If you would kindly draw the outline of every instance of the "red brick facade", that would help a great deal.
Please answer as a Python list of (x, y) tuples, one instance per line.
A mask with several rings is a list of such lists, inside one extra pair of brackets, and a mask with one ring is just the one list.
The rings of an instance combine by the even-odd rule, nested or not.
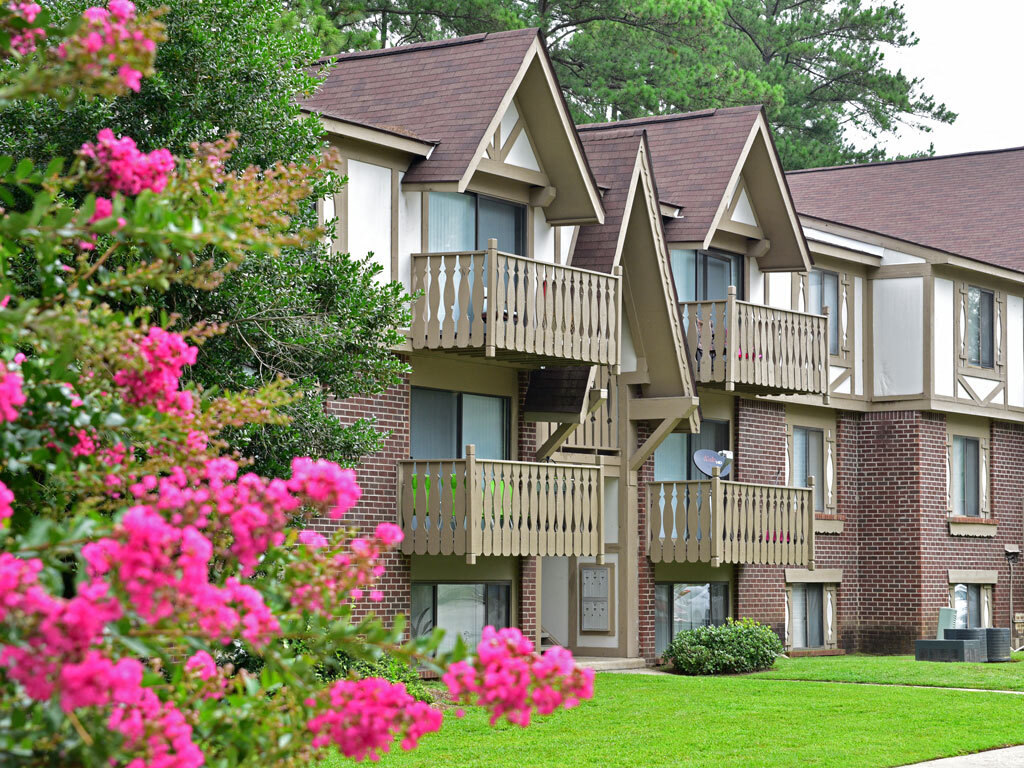
[[(655, 633), (654, 566), (647, 555), (647, 484), (654, 481), (654, 460), (652, 456), (643, 464), (638, 472), (637, 485), (637, 512), (638, 546), (637, 561), (639, 570), (638, 579), (638, 615), (639, 655), (652, 663), (655, 658)], [(641, 445), (649, 438), (650, 430), (646, 424), (639, 424), (637, 432), (637, 446)]]

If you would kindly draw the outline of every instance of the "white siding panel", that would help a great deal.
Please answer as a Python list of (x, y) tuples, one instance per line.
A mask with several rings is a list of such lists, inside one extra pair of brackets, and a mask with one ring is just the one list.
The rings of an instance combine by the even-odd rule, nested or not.
[(792, 274), (788, 272), (772, 272), (764, 274), (767, 284), (769, 305), (776, 308), (789, 310), (792, 309)]
[(373, 252), (373, 261), (384, 268), (377, 278), (382, 283), (391, 282), (391, 169), (355, 160), (349, 160), (348, 205), (348, 244), (350, 253), (357, 258), (362, 258)]
[(953, 281), (941, 278), (934, 278), (933, 325), (933, 363), (934, 391), (936, 395), (952, 397), (954, 393), (954, 298)]
[(539, 261), (555, 263), (555, 246), (554, 227), (548, 224), (542, 208), (537, 207), (533, 209), (534, 249), (534, 258)]
[(568, 264), (573, 238), (578, 227), (572, 226), (562, 226), (560, 229), (560, 254), (559, 263), (564, 264)]
[(1007, 295), (1007, 348), (1006, 352), (1007, 368), (1007, 390), (1008, 402), (1009, 406), (1024, 407), (1024, 298), (1019, 296)]
[(619, 478), (607, 477), (604, 480), (604, 536), (606, 544), (616, 544), (620, 541), (618, 537), (619, 529)]
[(764, 304), (765, 274), (760, 271), (756, 259), (749, 259), (748, 262), (750, 267), (749, 271), (750, 283), (748, 290), (749, 301), (756, 304)]
[[(411, 290), (411, 254), (423, 252), (421, 219), (422, 215), (422, 193), (418, 191), (401, 191), (399, 198), (399, 212), (398, 243), (399, 257), (398, 262), (399, 274), (396, 279), (400, 280), (407, 290)], [(405, 174), (399, 174), (399, 182), (403, 178)]]
[(863, 278), (856, 275), (854, 279), (854, 358), (853, 362), (854, 370), (854, 395), (864, 395), (864, 336), (865, 328), (863, 316), (864, 299)]
[(509, 150), (505, 160), (509, 164), (525, 168), (539, 172), (541, 170), (526, 132), (522, 130)]
[(874, 349), (874, 394), (882, 396), (923, 393), (923, 277), (873, 280), (874, 297), (873, 306)]
[(565, 645), (569, 643), (569, 559), (565, 557), (543, 557), (541, 564), (542, 571), (541, 580), (542, 587), (541, 606), (541, 625), (554, 636), (558, 643)]
[(926, 259), (883, 247), (881, 265), (886, 266), (905, 264), (924, 263)]
[(637, 355), (629, 322), (623, 317), (621, 325), (620, 369), (623, 374), (637, 369)]
[(739, 198), (732, 216), (732, 220), (747, 225), (756, 227), (758, 224), (748, 196), (745, 189), (741, 188), (736, 191)]
[(519, 119), (519, 114), (514, 102), (510, 102), (508, 107), (502, 118), (500, 125), (501, 140), (503, 144), (507, 139), (516, 123)]

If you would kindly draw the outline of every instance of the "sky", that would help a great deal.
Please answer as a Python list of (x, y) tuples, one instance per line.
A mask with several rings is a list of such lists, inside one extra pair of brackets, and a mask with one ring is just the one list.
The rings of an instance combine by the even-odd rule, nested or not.
[(942, 155), (988, 149), (1024, 146), (1024, 95), (1021, 84), (1024, 74), (1024, 0), (902, 0), (910, 28), (921, 39), (917, 46), (902, 50), (889, 50), (885, 56), (892, 69), (903, 69), (905, 74), (922, 77), (924, 90), (959, 116), (952, 125), (935, 124), (932, 133), (903, 129), (897, 137), (883, 142), (891, 154), (925, 150), (932, 141), (936, 154)]

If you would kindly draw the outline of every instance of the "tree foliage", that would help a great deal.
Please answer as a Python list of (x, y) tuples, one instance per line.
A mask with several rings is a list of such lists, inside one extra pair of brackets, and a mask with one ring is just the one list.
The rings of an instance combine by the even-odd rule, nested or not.
[(326, 53), (521, 27), (539, 26), (577, 121), (597, 121), (753, 103), (765, 104), (787, 169), (884, 158), (884, 150), (876, 143), (866, 147), (853, 134), (879, 140), (902, 126), (927, 131), (927, 120), (951, 122), (956, 116), (924, 91), (922, 80), (888, 68), (882, 46), (901, 48), (917, 44), (900, 5), (866, 3), (861, 0), (588, 0), (473, 0), (469, 3), (446, 0), (292, 0), (296, 13), (319, 37)]
[[(189, 376), (205, 388), (250, 389), (284, 375), (303, 396), (288, 406), (288, 424), (250, 425), (231, 434), (233, 447), (255, 460), (258, 472), (279, 474), (297, 453), (350, 463), (379, 447), (380, 436), (371, 419), (344, 426), (322, 409), (326, 398), (378, 393), (396, 381), (406, 368), (389, 350), (400, 340), (395, 329), (406, 325), (407, 299), (397, 286), (380, 284), (364, 254), (331, 255), (323, 242), (309, 242), (301, 248), (285, 248), (279, 258), (253, 253), (211, 293), (176, 285), (168, 293), (135, 298), (181, 315), (188, 324), (205, 321), (221, 324), (226, 332), (205, 344)], [(59, 109), (53, 97), (5, 104), (0, 110), (0, 152), (23, 157), (70, 156), (103, 127), (138, 138), (142, 149), (165, 147), (176, 154), (188, 154), (194, 142), (209, 142), (237, 132), (237, 146), (228, 161), (230, 169), (299, 162), (325, 147), (320, 120), (300, 112), (297, 97), (314, 89), (318, 81), (305, 68), (320, 52), (316, 41), (277, 0), (141, 0), (140, 11), (163, 7), (166, 40), (158, 49), (154, 76), (145, 80), (139, 91), (104, 100), (80, 100)], [(77, 18), (89, 0), (54, 0), (48, 6), (58, 22)], [(345, 180), (326, 172), (313, 180), (316, 197), (336, 191)], [(309, 202), (296, 214), (295, 226), (314, 226), (316, 208)]]

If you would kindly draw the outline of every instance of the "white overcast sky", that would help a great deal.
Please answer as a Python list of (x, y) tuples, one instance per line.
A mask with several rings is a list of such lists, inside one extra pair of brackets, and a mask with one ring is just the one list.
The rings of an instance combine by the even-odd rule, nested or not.
[(886, 59), (892, 68), (924, 79), (924, 90), (959, 115), (952, 125), (935, 125), (931, 134), (903, 129), (897, 138), (885, 140), (885, 144), (891, 153), (906, 153), (926, 149), (931, 141), (939, 155), (1024, 145), (1024, 93), (1021, 86), (1024, 79), (1024, 0), (902, 0), (910, 27), (921, 41), (912, 48), (887, 52)]

